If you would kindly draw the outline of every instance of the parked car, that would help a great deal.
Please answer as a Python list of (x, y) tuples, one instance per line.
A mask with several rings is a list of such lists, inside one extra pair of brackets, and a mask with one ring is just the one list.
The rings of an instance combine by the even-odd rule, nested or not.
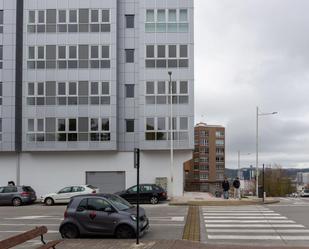
[(30, 204), (36, 201), (37, 197), (35, 191), (29, 186), (2, 186), (4, 187), (0, 187), (0, 204), (3, 205), (8, 205), (19, 206), (25, 204)]
[(301, 193), (301, 197), (309, 197), (309, 189), (304, 189)]
[(56, 193), (52, 193), (45, 195), (41, 197), (42, 202), (49, 206), (59, 203), (65, 204), (70, 202), (70, 198), (78, 195), (87, 194), (94, 194), (99, 192), (98, 188), (91, 185), (76, 185), (74, 186), (69, 186), (62, 189)]
[[(81, 236), (98, 235), (104, 235), (115, 236), (118, 238), (133, 238), (136, 234), (137, 229), (136, 222), (137, 217), (136, 216), (137, 209), (125, 200), (116, 195), (110, 194), (96, 194), (92, 195), (81, 195), (72, 198), (64, 214), (64, 219), (60, 226), (59, 230), (63, 238), (76, 238)], [(141, 236), (149, 229), (149, 221), (143, 208), (140, 208), (139, 210), (140, 228), (139, 226)]]
[[(153, 184), (141, 184), (140, 187), (140, 201), (144, 203), (158, 204), (160, 201), (164, 201), (167, 200), (167, 193), (164, 189), (157, 185)], [(136, 203), (137, 201), (137, 186), (133, 186), (126, 190), (120, 192), (114, 193), (116, 194), (127, 200), (128, 202), (132, 203)]]

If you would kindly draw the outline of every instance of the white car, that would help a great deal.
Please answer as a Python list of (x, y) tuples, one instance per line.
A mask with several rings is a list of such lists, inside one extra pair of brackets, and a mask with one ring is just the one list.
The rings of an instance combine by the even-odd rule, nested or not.
[(76, 185), (74, 186), (69, 186), (62, 189), (56, 193), (52, 193), (42, 196), (42, 202), (46, 205), (50, 206), (54, 204), (59, 203), (65, 204), (70, 202), (70, 198), (79, 195), (85, 194), (98, 193), (99, 189), (91, 185)]
[(309, 189), (304, 189), (301, 193), (301, 197), (309, 197)]

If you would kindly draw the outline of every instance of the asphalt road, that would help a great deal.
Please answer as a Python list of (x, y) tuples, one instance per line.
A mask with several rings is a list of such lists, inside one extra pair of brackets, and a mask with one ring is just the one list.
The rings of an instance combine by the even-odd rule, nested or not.
[[(16, 207), (0, 207), (0, 240), (31, 229), (36, 226), (45, 225), (49, 231), (45, 237), (47, 241), (61, 238), (61, 237), (58, 231), (63, 215), (66, 206), (59, 205), (50, 207), (41, 205), (35, 205)], [(146, 240), (169, 239), (173, 240), (182, 238), (183, 229), (185, 224), (187, 212), (187, 207), (174, 207), (167, 204), (161, 204), (157, 205), (141, 205), (145, 209), (150, 221), (150, 229), (141, 240)], [(18, 248), (25, 248), (30, 249), (41, 244), (39, 238), (26, 243)]]
[(201, 231), (202, 241), (207, 243), (224, 244), (237, 244), (258, 245), (299, 246), (307, 246), (309, 243), (309, 199), (297, 198), (282, 198), (280, 203), (276, 204), (260, 206), (244, 206), (234, 207), (230, 206), (222, 207), (207, 207), (201, 208)]

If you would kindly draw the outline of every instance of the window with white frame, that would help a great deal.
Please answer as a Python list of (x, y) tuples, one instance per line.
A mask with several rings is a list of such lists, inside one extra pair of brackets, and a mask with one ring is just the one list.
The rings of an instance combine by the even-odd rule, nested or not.
[(71, 33), (82, 32), (110, 32), (111, 28), (110, 17), (110, 9), (90, 9), (84, 8), (82, 9), (64, 9), (30, 10), (28, 12), (28, 21), (27, 28), (29, 33), (42, 33), (46, 32), (50, 33), (61, 32), (59, 33), (67, 32)]
[(27, 141), (30, 142), (44, 142), (45, 140), (45, 126), (44, 119), (28, 119), (27, 122)]
[(27, 87), (27, 105), (86, 105), (90, 104), (95, 105), (110, 105), (110, 83), (107, 81), (102, 82), (94, 81), (96, 83), (85, 81), (79, 81), (61, 82), (50, 81), (46, 82), (28, 82)]
[(216, 146), (224, 146), (224, 140), (218, 140), (217, 138), (216, 142)]
[(208, 174), (206, 173), (200, 173), (199, 175), (201, 180), (208, 180)]
[(188, 9), (146, 9), (145, 28), (145, 32), (150, 33), (155, 33), (153, 32), (162, 33), (184, 33), (188, 32), (189, 28), (188, 13)]
[(105, 68), (110, 68), (110, 45), (104, 45), (101, 46), (97, 45), (86, 45), (82, 44), (80, 45), (58, 45), (36, 46), (38, 47), (30, 46), (28, 48), (28, 62), (27, 60), (28, 69), (75, 69), (79, 68), (83, 69), (94, 68), (92, 69)]
[(3, 29), (4, 19), (4, 11), (2, 10), (0, 10), (0, 33), (3, 33)]
[[(166, 104), (170, 104), (171, 100), (169, 81), (147, 81), (146, 84), (146, 90), (145, 94), (146, 102), (147, 105), (151, 105), (155, 104), (159, 105)], [(189, 100), (188, 81), (172, 81), (172, 100), (173, 104), (189, 104)]]
[(0, 45), (0, 69), (4, 68), (3, 67), (3, 45)]
[[(170, 118), (168, 117), (149, 117), (145, 119), (145, 140), (170, 140), (171, 136), (170, 122)], [(188, 118), (186, 117), (173, 117), (172, 124), (173, 122), (172, 128), (173, 126), (173, 139), (176, 140), (187, 140), (188, 138)]]
[(0, 82), (0, 105), (2, 105), (3, 99), (2, 101), (3, 95), (3, 84), (4, 83)]
[(186, 44), (181, 44), (175, 45), (177, 44), (163, 45), (156, 45), (148, 44), (150, 45), (146, 45), (146, 49), (145, 53), (146, 53), (145, 67), (148, 68), (188, 68), (189, 66), (189, 58), (188, 45)]
[(2, 142), (2, 118), (0, 118), (0, 142)]

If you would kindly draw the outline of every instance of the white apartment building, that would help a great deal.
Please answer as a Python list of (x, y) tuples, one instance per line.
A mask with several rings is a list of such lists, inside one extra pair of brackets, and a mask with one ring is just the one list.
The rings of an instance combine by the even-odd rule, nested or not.
[[(98, 186), (102, 192), (115, 192), (136, 184), (136, 171), (133, 164), (133, 148), (141, 148), (141, 183), (155, 183), (157, 178), (167, 179), (169, 195), (183, 195), (183, 163), (190, 159), (193, 147), (194, 101), (194, 43), (193, 0), (0, 0), (0, 185), (6, 185), (8, 181), (13, 180), (19, 184), (31, 185), (39, 195), (73, 184), (93, 184)], [(174, 169), (172, 174), (170, 163), (170, 140), (172, 136), (174, 147)], [(170, 82), (168, 72), (172, 72), (172, 93), (170, 93)], [(173, 189), (171, 183), (171, 175), (174, 175)], [(172, 126), (171, 121), (171, 104), (173, 113)]]

